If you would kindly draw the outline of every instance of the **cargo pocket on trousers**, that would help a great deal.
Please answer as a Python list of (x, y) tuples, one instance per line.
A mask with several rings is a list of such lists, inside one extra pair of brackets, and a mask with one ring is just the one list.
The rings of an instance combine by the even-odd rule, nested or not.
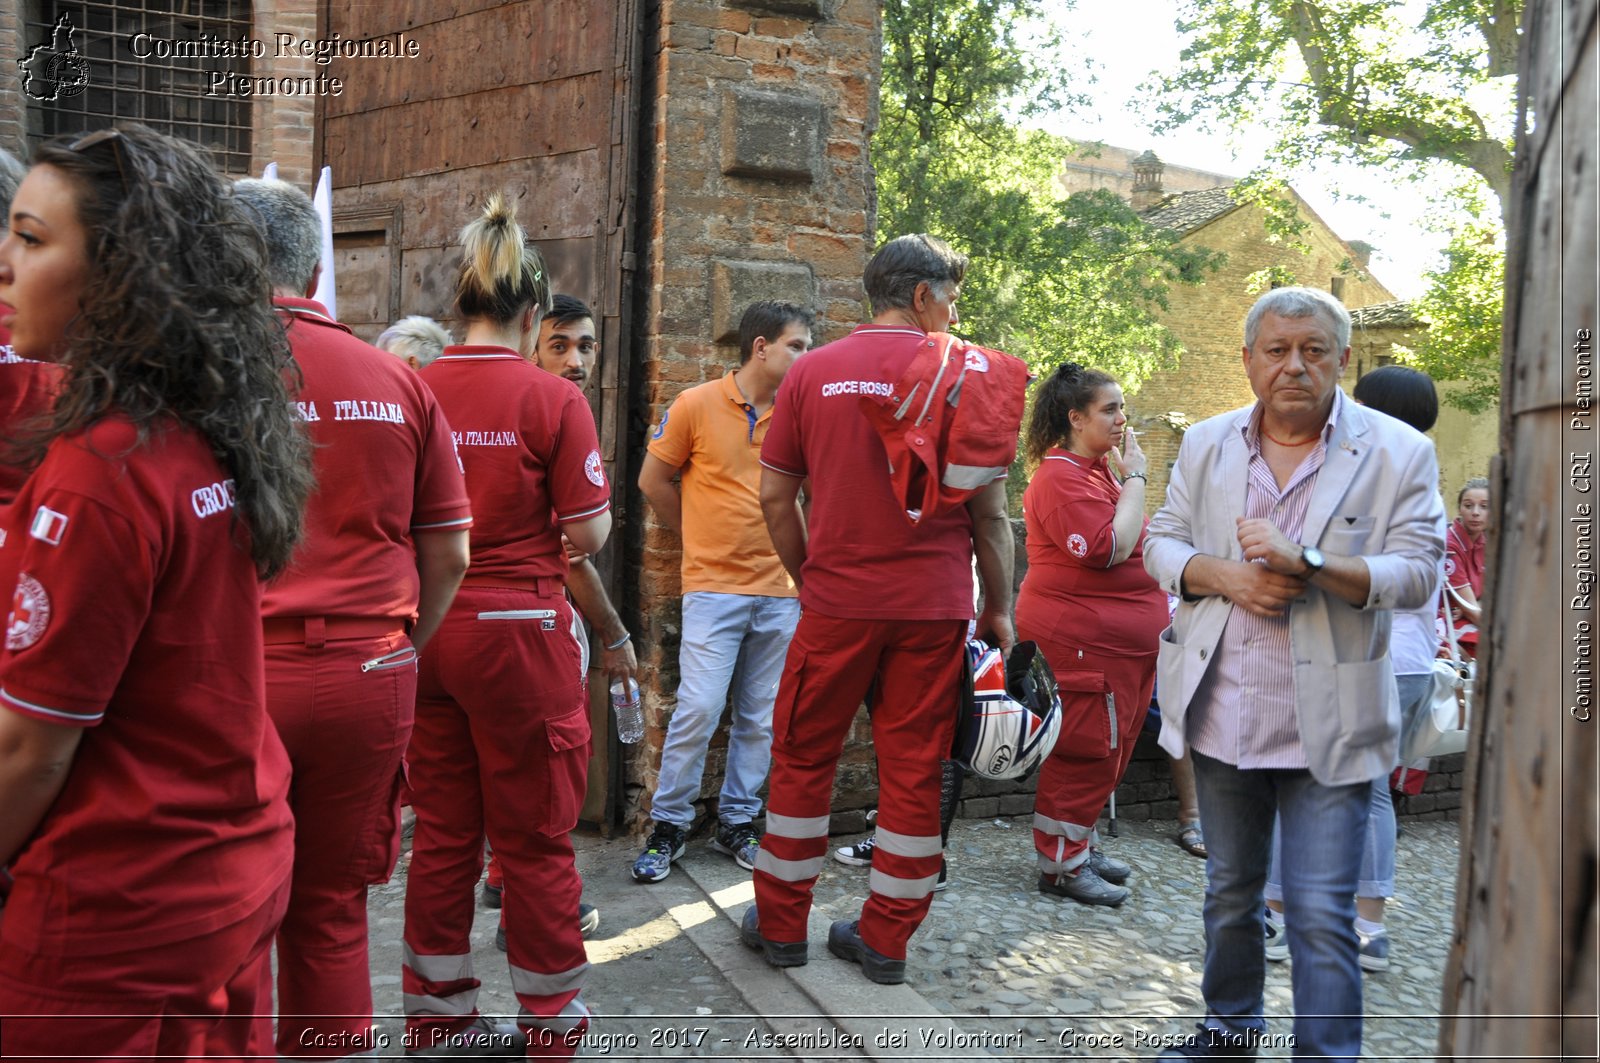
[(1083, 670), (1056, 672), (1057, 684), (1062, 706), (1062, 724), (1056, 748), (1068, 756), (1089, 759), (1108, 757), (1117, 746), (1117, 726), (1114, 697), (1109, 688), (1103, 672)]
[(590, 754), (591, 733), (586, 704), (568, 714), (546, 720), (546, 766), (547, 794), (542, 822), (536, 823), (534, 828), (540, 833), (551, 837), (568, 832), (576, 826), (586, 790), (587, 765)]

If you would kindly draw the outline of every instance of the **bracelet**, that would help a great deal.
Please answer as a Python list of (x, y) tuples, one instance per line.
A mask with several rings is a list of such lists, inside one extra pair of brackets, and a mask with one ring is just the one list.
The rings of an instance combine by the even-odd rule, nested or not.
[(604, 648), (608, 651), (618, 650), (628, 643), (631, 639), (631, 633), (625, 632), (623, 636), (614, 643), (606, 644)]
[(1132, 473), (1124, 476), (1122, 481), (1125, 483), (1130, 480), (1136, 479), (1143, 480), (1148, 483), (1147, 475), (1144, 473)]

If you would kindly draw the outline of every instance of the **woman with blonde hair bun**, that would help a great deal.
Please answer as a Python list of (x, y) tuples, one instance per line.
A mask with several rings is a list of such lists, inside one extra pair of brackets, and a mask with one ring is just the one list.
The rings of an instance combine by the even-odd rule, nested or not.
[[(573, 1055), (590, 1016), (579, 995), (588, 966), (578, 921), (580, 885), (568, 832), (575, 826), (585, 791), (590, 739), (585, 681), (586, 647), (563, 585), (568, 570), (563, 533), (581, 553), (597, 553), (610, 531), (609, 493), (589, 406), (571, 381), (542, 371), (529, 358), (551, 296), (546, 266), (503, 197), (496, 193), (464, 231), (456, 300), (466, 343), (450, 347), (419, 374), (434, 392), (455, 431), (472, 506), (471, 567), (444, 622), (420, 659), (418, 698), (409, 761), (417, 823), (406, 900), (403, 979), (409, 1043), (418, 1054), (475, 1054), (514, 1048), (547, 1058)], [(477, 1013), (470, 936), (485, 833), (504, 871), (505, 930), (520, 1031), (495, 1026)]]

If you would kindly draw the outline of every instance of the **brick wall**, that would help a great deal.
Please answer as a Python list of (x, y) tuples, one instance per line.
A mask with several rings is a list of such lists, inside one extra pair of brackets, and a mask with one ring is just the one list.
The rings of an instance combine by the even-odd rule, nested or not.
[[(863, 318), (861, 275), (870, 251), (875, 202), (867, 145), (876, 121), (876, 78), (881, 48), (878, 5), (869, 0), (662, 0), (647, 43), (650, 128), (639, 204), (644, 229), (640, 267), (642, 418), (652, 424), (682, 389), (716, 378), (738, 361), (736, 326), (744, 307), (758, 298), (778, 298), (810, 305), (818, 311), (817, 342), (838, 338)], [(680, 621), (679, 540), (645, 508), (641, 537), (639, 582), (647, 734), (629, 765), (623, 819), (638, 826), (657, 781), (660, 743), (675, 702)], [(869, 751), (853, 740), (840, 773), (842, 804), (863, 804), (873, 785)], [(725, 757), (726, 729), (713, 739), (702, 796), (715, 796)]]
[(26, 97), (22, 90), (22, 80), (14, 62), (25, 54), (27, 43), (24, 39), (22, 24), (22, 3), (0, 4), (0, 61), (9, 74), (0, 78), (0, 147), (22, 160), (26, 160)]
[[(258, 176), (268, 163), (277, 161), (279, 178), (310, 193), (314, 188), (320, 162), (314, 157), (317, 98), (313, 96), (272, 96), (254, 97), (252, 104), (252, 176)], [(312, 0), (259, 0), (254, 6), (256, 38), (271, 43), (274, 33), (289, 33), (302, 40), (318, 37), (316, 5)], [(316, 66), (312, 58), (299, 56), (276, 57), (270, 46), (266, 57), (253, 63), (252, 76), (313, 78), (330, 68)]]

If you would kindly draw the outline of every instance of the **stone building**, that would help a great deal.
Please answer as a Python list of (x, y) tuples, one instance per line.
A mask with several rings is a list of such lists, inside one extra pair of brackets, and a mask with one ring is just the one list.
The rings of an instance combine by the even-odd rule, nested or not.
[[(1431, 433), (1439, 459), (1441, 488), (1447, 498), (1447, 510), (1453, 515), (1455, 497), (1466, 480), (1487, 475), (1490, 459), (1499, 451), (1498, 404), (1475, 414), (1447, 403), (1448, 396), (1462, 387), (1457, 381), (1438, 384), (1441, 401), (1439, 421)], [(1395, 347), (1414, 347), (1428, 327), (1417, 319), (1409, 304), (1398, 301), (1370, 305), (1352, 311), (1352, 355), (1346, 381), (1352, 383), (1369, 370), (1395, 361)]]
[(1145, 218), (1151, 223), (1175, 231), (1185, 245), (1205, 247), (1227, 255), (1222, 268), (1198, 286), (1174, 286), (1169, 293), (1169, 307), (1157, 314), (1185, 348), (1177, 368), (1154, 374), (1129, 400), (1133, 423), (1144, 430), (1140, 442), (1151, 457), (1149, 501), (1152, 511), (1159, 507), (1184, 429), (1190, 424), (1254, 401), (1241, 365), (1242, 322), (1260, 292), (1250, 290), (1250, 275), (1275, 267), (1288, 272), (1295, 283), (1330, 291), (1351, 308), (1396, 301), (1392, 293), (1364, 269), (1364, 255), (1343, 240), (1298, 195), (1293, 202), (1306, 226), (1297, 239), (1307, 247), (1302, 251), (1271, 239), (1262, 206), (1236, 201), (1227, 186), (1164, 195), (1163, 164), (1150, 152), (1134, 161), (1138, 170)]

